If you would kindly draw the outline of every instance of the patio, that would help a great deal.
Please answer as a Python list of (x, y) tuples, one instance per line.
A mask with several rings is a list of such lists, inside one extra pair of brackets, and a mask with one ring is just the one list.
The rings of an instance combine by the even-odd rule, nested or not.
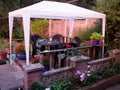
[(17, 88), (23, 88), (24, 86), (24, 81), (23, 83), (24, 78), (23, 80), (24, 75), (22, 70), (21, 69), (18, 65), (12, 65), (12, 67), (9, 63), (8, 61), (8, 63), (4, 65), (0, 65), (0, 90), (17, 90)]

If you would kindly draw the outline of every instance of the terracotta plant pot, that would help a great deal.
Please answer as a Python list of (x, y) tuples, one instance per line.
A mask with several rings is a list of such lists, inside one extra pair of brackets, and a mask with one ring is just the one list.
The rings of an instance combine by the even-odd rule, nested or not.
[(7, 59), (7, 53), (5, 52), (0, 52), (0, 60)]
[(103, 44), (103, 39), (99, 39), (99, 46), (102, 46)]
[(92, 45), (93, 45), (93, 40), (89, 40), (89, 44)]

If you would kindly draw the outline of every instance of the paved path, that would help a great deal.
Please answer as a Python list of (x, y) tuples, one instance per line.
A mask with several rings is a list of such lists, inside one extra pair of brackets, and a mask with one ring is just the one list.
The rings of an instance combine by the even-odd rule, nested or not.
[(24, 85), (23, 80), (23, 75), (24, 77), (23, 72), (17, 65), (15, 65), (11, 66), (10, 64), (6, 64), (4, 65), (0, 65), (0, 90), (16, 90), (12, 88), (22, 87)]
[(105, 90), (120, 90), (120, 84), (116, 84), (118, 85), (115, 85)]

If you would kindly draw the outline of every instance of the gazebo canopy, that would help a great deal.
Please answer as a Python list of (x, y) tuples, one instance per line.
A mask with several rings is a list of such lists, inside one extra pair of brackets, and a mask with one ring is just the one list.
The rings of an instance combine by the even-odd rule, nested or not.
[[(73, 5), (71, 4), (59, 2), (51, 1), (44, 1), (40, 2), (36, 4), (34, 4), (30, 6), (26, 7), (13, 11), (9, 12), (9, 26), (10, 42), (10, 48), (11, 46), (12, 37), (13, 23), (14, 17), (22, 17), (23, 19), (24, 35), (25, 40), (26, 56), (27, 57), (26, 62), (28, 66), (29, 64), (29, 52), (30, 36), (30, 18), (39, 18), (56, 19), (68, 19), (70, 23), (69, 24), (70, 29), (69, 36), (71, 37), (73, 30), (73, 24), (75, 19), (80, 19), (97, 18), (102, 19), (102, 33), (104, 37), (105, 35), (105, 25), (106, 15), (98, 12), (87, 9)], [(10, 60), (11, 62), (12, 64), (12, 60)]]

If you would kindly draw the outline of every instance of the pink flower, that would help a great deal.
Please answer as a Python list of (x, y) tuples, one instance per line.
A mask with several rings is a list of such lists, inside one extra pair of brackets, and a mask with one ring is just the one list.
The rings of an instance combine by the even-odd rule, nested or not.
[(91, 74), (89, 74), (91, 73), (87, 74), (88, 78)]
[(76, 75), (80, 75), (81, 73), (78, 69), (75, 74)]
[(87, 70), (87, 76), (89, 77), (91, 75), (89, 70), (88, 72)]
[(80, 76), (80, 81), (83, 81), (85, 78), (85, 74), (83, 72)]
[(90, 71), (87, 71), (87, 73), (90, 73)]
[(91, 66), (89, 65), (87, 66), (88, 70)]

